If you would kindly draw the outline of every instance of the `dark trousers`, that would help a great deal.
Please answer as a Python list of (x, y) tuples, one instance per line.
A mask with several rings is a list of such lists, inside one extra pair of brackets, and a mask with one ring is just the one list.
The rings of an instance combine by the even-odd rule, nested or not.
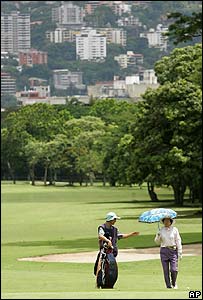
[[(177, 250), (169, 249), (171, 248), (161, 247), (160, 249), (160, 253), (161, 261), (163, 269), (164, 277), (166, 285), (167, 288), (171, 288), (171, 282), (173, 286), (175, 286), (178, 272), (178, 255)], [(171, 274), (171, 281), (170, 278), (169, 271)], [(169, 268), (170, 266), (170, 270)]]

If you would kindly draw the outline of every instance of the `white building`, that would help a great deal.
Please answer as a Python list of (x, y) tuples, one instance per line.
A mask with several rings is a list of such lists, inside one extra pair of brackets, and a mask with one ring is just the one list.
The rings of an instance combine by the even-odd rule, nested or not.
[(87, 31), (82, 31), (81, 33), (76, 35), (76, 53), (77, 59), (84, 60), (103, 60), (106, 56), (106, 37), (100, 34), (96, 33), (96, 30), (85, 30)]
[(44, 85), (40, 85), (38, 86), (34, 86), (31, 88), (32, 90), (37, 92), (39, 95), (39, 97), (44, 98), (50, 97), (51, 96), (50, 93), (50, 87), (49, 85), (45, 86)]
[(52, 43), (60, 43), (64, 42), (64, 31), (67, 29), (63, 28), (57, 28), (53, 31), (47, 31), (46, 34), (46, 38)]
[(141, 54), (137, 54), (132, 51), (127, 51), (127, 53), (125, 54), (121, 54), (117, 56), (114, 57), (114, 60), (116, 60), (120, 66), (122, 68), (126, 68), (132, 66), (143, 64), (143, 55)]
[(163, 36), (163, 33), (166, 33), (168, 30), (168, 28), (163, 26), (162, 24), (158, 24), (156, 30), (156, 31), (152, 28), (146, 33), (140, 33), (140, 37), (144, 37), (148, 39), (148, 42), (149, 48), (155, 47), (153, 48), (160, 48), (160, 50), (165, 51), (167, 50), (167, 37)]
[(140, 84), (140, 79), (139, 75), (132, 75), (130, 76), (126, 76), (125, 79), (126, 86), (129, 85), (136, 84)]
[(70, 1), (62, 1), (62, 5), (58, 7), (52, 9), (52, 21), (56, 22), (60, 25), (58, 26), (65, 25), (63, 26), (70, 25), (77, 25), (81, 26), (83, 23), (83, 19), (84, 15), (83, 8), (82, 8), (79, 6), (75, 5)]
[(147, 84), (155, 84), (156, 86), (157, 82), (157, 78), (155, 74), (155, 71), (152, 69), (146, 69), (141, 72), (140, 73), (140, 79), (142, 83)]
[(129, 4), (123, 2), (125, 1), (114, 1), (113, 6), (113, 10), (115, 14), (120, 16), (125, 13), (126, 13), (130, 14), (131, 12), (131, 6), (133, 5)]
[[(123, 46), (126, 46), (127, 34), (127, 32), (125, 30), (117, 28), (111, 28), (105, 27), (107, 28), (96, 28), (96, 33), (100, 34), (104, 36), (106, 36), (106, 42), (107, 44), (112, 43), (119, 44)], [(91, 30), (89, 29), (93, 30), (93, 28), (88, 28), (89, 32)]]
[(19, 99), (38, 99), (44, 99), (50, 97), (50, 87), (49, 85), (45, 86), (44, 85), (39, 86), (39, 85), (37, 86), (32, 86), (28, 91), (25, 86), (25, 88), (24, 91), (17, 92), (16, 95)]
[(160, 85), (157, 82), (157, 78), (153, 69), (144, 70), (138, 74), (131, 75), (124, 78), (120, 78), (119, 76), (114, 76), (113, 82), (101, 82), (94, 84), (96, 85), (91, 85), (87, 86), (87, 89), (89, 97), (99, 98), (114, 97), (128, 97), (137, 101), (142, 98), (142, 95), (149, 87), (155, 89)]
[(52, 43), (62, 43), (66, 41), (71, 42), (75, 42), (76, 40), (76, 34), (79, 34), (80, 32), (80, 30), (76, 30), (70, 29), (63, 27), (59, 27), (52, 31), (47, 31), (46, 34), (46, 38)]
[(127, 35), (126, 31), (125, 31), (121, 29), (112, 28), (112, 29), (110, 28), (108, 29), (107, 30), (107, 42), (109, 41), (111, 43), (119, 44), (125, 47), (126, 45)]
[(1, 52), (8, 52), (14, 54), (18, 54), (18, 51), (22, 50), (26, 50), (30, 49), (31, 45), (30, 30), (30, 15), (28, 14), (21, 14), (16, 11), (11, 12), (13, 13), (7, 14), (1, 14)]
[(117, 21), (118, 26), (126, 27), (130, 26), (128, 27), (141, 27), (142, 25), (142, 24), (139, 20), (139, 19), (131, 15), (131, 16), (126, 17), (122, 17), (119, 19)]

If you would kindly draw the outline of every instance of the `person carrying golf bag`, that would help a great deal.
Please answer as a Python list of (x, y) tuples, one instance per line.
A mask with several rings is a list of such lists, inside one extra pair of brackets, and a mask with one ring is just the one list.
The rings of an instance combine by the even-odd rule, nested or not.
[(99, 254), (98, 261), (98, 263), (96, 273), (96, 284), (98, 288), (113, 288), (118, 276), (118, 269), (116, 260), (113, 254), (113, 246), (108, 246), (106, 242), (105, 242)]
[(98, 232), (99, 246), (100, 250), (97, 257), (94, 267), (94, 274), (96, 277), (96, 284), (97, 288), (113, 288), (114, 285), (118, 277), (118, 268), (116, 258), (118, 254), (117, 241), (122, 238), (127, 238), (131, 236), (135, 236), (139, 234), (139, 232), (133, 232), (125, 234), (120, 234), (118, 228), (114, 226), (117, 219), (121, 219), (113, 212), (109, 212), (106, 216), (106, 222), (98, 227)]

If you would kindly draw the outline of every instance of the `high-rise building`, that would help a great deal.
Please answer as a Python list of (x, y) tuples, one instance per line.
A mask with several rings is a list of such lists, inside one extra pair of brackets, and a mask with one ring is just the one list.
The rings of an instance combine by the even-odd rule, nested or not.
[(79, 25), (79, 26), (83, 25), (83, 16), (84, 16), (82, 8), (76, 5), (75, 5), (70, 1), (62, 1), (62, 5), (58, 7), (52, 9), (52, 21), (56, 22), (60, 25), (59, 26), (75, 25), (73, 26)]
[(20, 50), (24, 50), (29, 49), (31, 45), (30, 32), (30, 15), (28, 14), (22, 14), (16, 11), (14, 11), (9, 14), (2, 13), (1, 16), (1, 52), (8, 52), (14, 54), (18, 54), (19, 49)]
[(76, 35), (76, 51), (77, 59), (83, 60), (87, 60), (104, 59), (106, 56), (106, 36), (97, 33), (96, 30), (87, 30), (87, 31), (80, 32), (82, 33)]
[(11, 77), (11, 75), (10, 74), (5, 72), (1, 72), (1, 95), (6, 95), (4, 94), (11, 95), (15, 95), (16, 91), (16, 79)]

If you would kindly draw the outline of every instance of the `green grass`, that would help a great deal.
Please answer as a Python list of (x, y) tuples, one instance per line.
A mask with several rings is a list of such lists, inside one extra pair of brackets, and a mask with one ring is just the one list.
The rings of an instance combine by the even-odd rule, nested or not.
[(98, 248), (97, 233), (97, 226), (103, 222), (107, 211), (114, 211), (123, 218), (116, 223), (121, 232), (140, 231), (140, 236), (119, 241), (119, 248), (136, 248), (156, 246), (153, 241), (157, 228), (157, 224), (146, 224), (138, 222), (138, 216), (144, 211), (156, 207), (169, 207), (175, 209), (178, 214), (176, 225), (179, 229), (184, 244), (202, 242), (202, 232), (200, 207), (175, 207), (173, 200), (172, 190), (165, 188), (156, 189), (160, 203), (152, 203), (149, 199), (146, 188), (141, 189), (137, 187), (114, 188), (97, 186), (93, 187), (56, 187), (32, 186), (28, 184), (19, 182), (15, 185), (2, 183), (2, 213), (1, 217), (2, 231), (2, 299), (133, 299), (188, 299), (188, 290), (201, 290), (202, 275), (201, 270), (201, 256), (184, 257), (180, 264), (180, 270), (178, 278), (179, 290), (165, 290), (160, 260), (156, 260), (133, 262), (119, 263), (119, 277), (113, 290), (96, 290), (95, 285), (95, 278), (93, 274), (93, 265), (88, 263), (47, 263), (18, 261), (17, 258), (54, 253), (93, 251)]

